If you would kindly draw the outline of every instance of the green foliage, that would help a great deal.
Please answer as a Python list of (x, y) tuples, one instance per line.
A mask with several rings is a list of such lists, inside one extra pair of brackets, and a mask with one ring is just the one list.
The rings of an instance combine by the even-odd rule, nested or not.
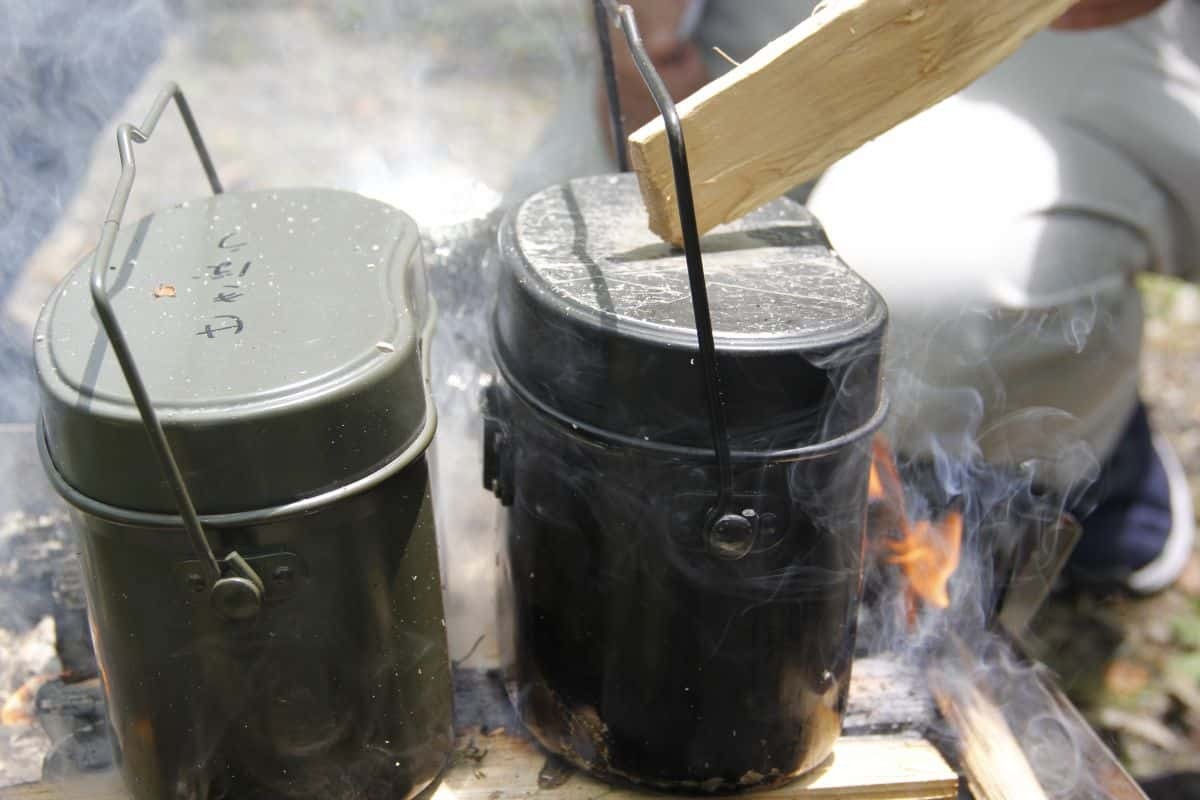
[(1176, 654), (1168, 658), (1166, 664), (1166, 671), (1177, 679), (1189, 681), (1194, 685), (1200, 685), (1200, 652)]

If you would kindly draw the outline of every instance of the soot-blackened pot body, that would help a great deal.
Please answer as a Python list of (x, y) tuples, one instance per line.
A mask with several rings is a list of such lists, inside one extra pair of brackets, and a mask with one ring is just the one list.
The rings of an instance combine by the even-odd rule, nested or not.
[[(836, 256), (815, 219), (797, 204), (780, 200), (704, 236), (702, 248), (724, 425), (714, 425), (708, 401), (712, 381), (701, 365), (685, 256), (649, 233), (633, 176), (599, 176), (552, 187), (525, 201), (500, 228), (501, 269), (491, 336), (498, 376), (485, 401), (485, 484), (505, 503), (501, 628), (509, 687), (523, 720), (546, 747), (601, 777), (662, 790), (726, 792), (783, 781), (820, 765), (838, 738), (849, 679), (861, 582), (870, 440), (887, 412), (879, 376), (887, 311), (879, 295)], [(718, 436), (728, 444), (733, 469), (725, 492), (716, 454)]]
[(794, 459), (743, 459), (735, 462), (736, 499), (751, 510), (752, 540), (733, 544), (740, 558), (715, 550), (705, 541), (706, 516), (714, 503), (715, 469), (711, 460), (595, 440), (541, 414), (501, 385), (491, 400), (506, 421), (500, 453), (512, 500), (505, 516), (504, 594), (501, 611), (508, 686), (523, 721), (546, 747), (602, 777), (668, 790), (728, 791), (784, 781), (821, 764), (838, 738), (849, 683), (862, 562), (870, 436), (860, 436), (822, 454)]

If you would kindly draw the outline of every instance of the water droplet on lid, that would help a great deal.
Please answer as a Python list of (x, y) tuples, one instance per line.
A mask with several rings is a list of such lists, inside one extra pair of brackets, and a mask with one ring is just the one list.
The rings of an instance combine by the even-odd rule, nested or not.
[(382, 352), (395, 352), (395, 346), (391, 343), (384, 341), (380, 341), (375, 344), (376, 349)]

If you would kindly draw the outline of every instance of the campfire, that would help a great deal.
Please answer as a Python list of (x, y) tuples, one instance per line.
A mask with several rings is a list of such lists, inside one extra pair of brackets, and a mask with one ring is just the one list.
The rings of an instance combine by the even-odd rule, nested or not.
[(1001, 708), (990, 698), (984, 677), (988, 672), (981, 653), (975, 653), (962, 637), (972, 634), (958, 630), (963, 613), (950, 593), (950, 583), (963, 557), (964, 516), (954, 507), (931, 519), (914, 519), (907, 513), (904, 484), (892, 449), (883, 436), (874, 439), (868, 491), (872, 509), (872, 539), (878, 560), (899, 570), (898, 593), (906, 629), (915, 636), (923, 614), (939, 615), (932, 644), (923, 656), (927, 685), (944, 719), (961, 767), (977, 800), (1036, 800), (1047, 796)]

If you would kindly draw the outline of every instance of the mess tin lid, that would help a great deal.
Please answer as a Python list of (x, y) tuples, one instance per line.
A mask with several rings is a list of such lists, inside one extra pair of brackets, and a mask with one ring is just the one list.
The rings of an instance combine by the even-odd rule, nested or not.
[[(427, 391), (423, 341), (432, 320), (417, 227), (408, 216), (386, 205), (348, 192), (320, 189), (292, 189), (216, 195), (159, 211), (120, 229), (106, 283), (115, 311), (199, 513), (220, 514), (263, 509), (323, 494), (420, 454), (436, 422)], [(89, 294), (90, 254), (62, 281), (42, 311), (35, 333), (35, 359), (40, 383), (45, 449), (62, 482), (89, 499), (120, 508), (172, 514), (177, 508)]]
[[(712, 439), (684, 254), (649, 232), (635, 178), (629, 174), (578, 179), (534, 195), (507, 219), (501, 230), (502, 271), (494, 321), (494, 351), (500, 371), (525, 400), (570, 424), (642, 442), (711, 449)], [(869, 426), (881, 409), (880, 364), (888, 311), (879, 294), (834, 254), (819, 223), (801, 205), (783, 198), (705, 235), (701, 243), (731, 450), (755, 452), (789, 450), (827, 442)]]

